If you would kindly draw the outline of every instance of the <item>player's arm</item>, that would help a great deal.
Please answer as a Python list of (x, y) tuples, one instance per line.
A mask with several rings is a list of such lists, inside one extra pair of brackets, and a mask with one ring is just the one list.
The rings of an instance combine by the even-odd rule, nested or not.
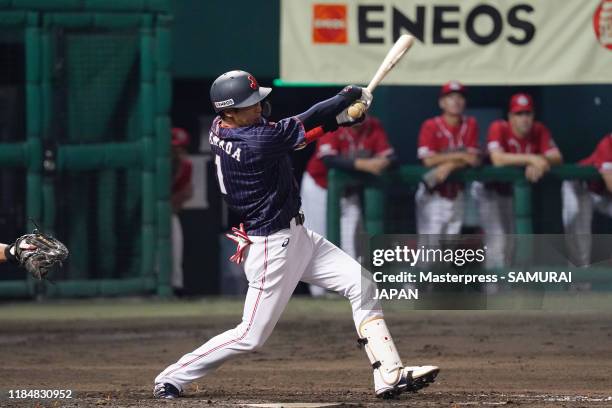
[(441, 164), (454, 163), (455, 166), (465, 167), (473, 158), (477, 158), (479, 156), (475, 153), (471, 152), (448, 152), (444, 153), (435, 153), (426, 157), (423, 157), (422, 160), (423, 165), (427, 167), (432, 167), (437, 166)]
[(562, 155), (556, 144), (553, 139), (550, 131), (547, 127), (540, 123), (537, 123), (534, 125), (540, 134), (540, 150), (550, 166), (558, 165), (562, 164), (563, 160)]
[(0, 263), (3, 263), (7, 261), (7, 259), (5, 253), (5, 252), (9, 246), (5, 244), (1, 243), (0, 244)]
[(551, 149), (551, 150), (545, 153), (544, 156), (545, 158), (551, 166), (554, 166), (559, 165), (563, 163), (563, 158), (561, 152), (557, 149)]
[(306, 111), (295, 116), (303, 123), (305, 131), (307, 132), (321, 126), (325, 127), (327, 131), (336, 130), (331, 128), (335, 125), (337, 129), (336, 116), (351, 105), (355, 101), (362, 97), (362, 88), (351, 85), (346, 87), (335, 96), (326, 100), (320, 102), (314, 105)]
[(498, 167), (507, 166), (526, 166), (531, 165), (542, 160), (547, 161), (543, 157), (535, 154), (508, 153), (500, 150), (490, 150), (490, 155), (491, 161), (493, 165)]
[(328, 155), (321, 158), (324, 165), (329, 169), (333, 168), (347, 170), (355, 170), (376, 175), (380, 175), (391, 163), (390, 159), (386, 157), (358, 158), (353, 159), (337, 155)]

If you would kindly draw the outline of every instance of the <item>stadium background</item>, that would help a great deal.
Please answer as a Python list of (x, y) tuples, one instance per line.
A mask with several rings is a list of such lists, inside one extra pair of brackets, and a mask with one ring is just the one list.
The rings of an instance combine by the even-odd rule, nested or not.
[[(169, 298), (169, 286), (156, 284), (155, 264), (167, 279), (169, 263), (168, 153), (171, 123), (186, 128), (192, 135), (191, 153), (208, 165), (205, 181), (208, 206), (184, 210), (186, 286), (196, 295), (218, 294), (224, 285), (219, 273), (229, 267), (219, 235), (236, 220), (225, 216), (211, 165), (199, 144), (212, 115), (207, 90), (218, 73), (237, 68), (248, 69), (267, 86), (279, 76), (279, 1), (129, 0), (0, 0), (0, 242), (8, 242), (32, 227), (26, 217), (35, 215), (43, 226), (66, 241), (73, 255), (55, 284), (36, 282), (11, 266), (0, 265), (0, 345), (4, 353), (0, 373), (0, 405), (4, 407), (41, 406), (210, 406), (233, 407), (248, 403), (283, 402), (340, 402), (348, 406), (381, 407), (372, 392), (371, 373), (366, 357), (355, 346), (355, 331), (345, 299), (293, 298), (265, 348), (223, 366), (218, 373), (193, 384), (180, 401), (153, 401), (151, 391), (153, 378), (170, 361), (240, 321), (242, 298), (208, 297), (184, 300)], [(443, 373), (429, 390), (382, 405), (423, 407), (512, 405), (535, 407), (609, 406), (612, 353), (609, 291), (577, 292), (553, 290), (529, 299), (514, 293), (501, 297), (502, 310), (405, 310), (392, 303), (385, 315), (406, 364), (440, 364)], [(586, 156), (609, 129), (611, 85), (592, 86), (471, 87), (469, 101), (472, 112), (487, 120), (504, 115), (509, 95), (520, 89), (534, 94), (539, 116), (551, 129), (568, 163)], [(383, 86), (376, 91), (375, 114), (382, 119), (404, 164), (416, 164), (416, 134), (423, 119), (437, 113), (438, 86)], [(558, 180), (533, 193), (534, 232), (561, 233)], [(304, 109), (317, 100), (337, 92), (338, 88), (278, 88), (273, 93), (275, 119)], [(414, 233), (412, 190), (402, 187), (392, 190), (386, 226), (388, 232)], [(72, 389), (73, 400), (8, 399), (8, 390)], [(296, 175), (299, 179), (310, 149), (295, 154)], [(612, 232), (609, 220), (596, 217), (595, 232)], [(144, 293), (163, 296), (116, 297)]]
[[(186, 128), (192, 136), (190, 152), (205, 158), (200, 136), (205, 135), (212, 112), (208, 98), (208, 87), (219, 73), (238, 68), (249, 70), (265, 85), (271, 85), (279, 75), (279, 1), (265, 1), (255, 7), (248, 1), (238, 0), (229, 9), (223, 1), (202, 2), (197, 0), (134, 2), (134, 11), (120, 2), (83, 2), (98, 12), (149, 14), (154, 41), (158, 38), (154, 27), (160, 23), (172, 29), (171, 43), (167, 44), (172, 91), (152, 81), (163, 97), (169, 98), (167, 115), (157, 105), (152, 124), (139, 128), (137, 116), (143, 106), (138, 99), (142, 68), (134, 57), (141, 51), (140, 28), (129, 23), (69, 30), (70, 23), (55, 23), (44, 20), (44, 14), (69, 10), (80, 2), (58, 1), (0, 3), (7, 12), (40, 11), (43, 23), (57, 39), (50, 94), (52, 119), (43, 133), (44, 143), (61, 144), (119, 143), (150, 136), (155, 143), (163, 143), (163, 127), (169, 124)], [(41, 188), (54, 203), (41, 209), (46, 227), (67, 238), (74, 254), (62, 279), (122, 279), (139, 276), (139, 272), (150, 268), (143, 240), (156, 240), (155, 248), (163, 247), (164, 217), (158, 210), (163, 205), (164, 151), (160, 147), (154, 161), (144, 165), (156, 179), (155, 217), (160, 218), (150, 224), (156, 234), (143, 233), (141, 191), (141, 168), (120, 164), (113, 171), (77, 163), (74, 172), (43, 172)], [(535, 98), (538, 118), (548, 125), (567, 162), (572, 163), (588, 155), (601, 137), (609, 130), (611, 84), (518, 87), (484, 86), (469, 87), (469, 113), (479, 117), (482, 140), (490, 120), (505, 116), (509, 96), (519, 90), (530, 92)], [(216, 294), (222, 289), (221, 273), (227, 264), (219, 252), (224, 250), (219, 234), (238, 221), (224, 210), (214, 179), (212, 161), (203, 160), (208, 167), (204, 181), (208, 206), (185, 210), (182, 214), (185, 238), (185, 271), (187, 292), (193, 294)], [(416, 136), (423, 119), (437, 114), (438, 86), (383, 86), (377, 89), (373, 113), (382, 120), (403, 164), (416, 164)], [(0, 76), (3, 88), (0, 142), (17, 142), (26, 139), (26, 50), (23, 39), (25, 23), (3, 31), (0, 44)], [(0, 218), (0, 240), (8, 241), (27, 229), (25, 175), (12, 168), (0, 168), (1, 183)], [(533, 191), (532, 207), (535, 233), (562, 233), (559, 183), (548, 179)], [(276, 87), (273, 93), (273, 118), (279, 118), (304, 110), (314, 102), (337, 92), (338, 87)], [(400, 187), (387, 192), (392, 198), (386, 216), (386, 233), (414, 233), (412, 188)], [(311, 148), (294, 154), (296, 178), (300, 179), (307, 159), (312, 152)], [(596, 215), (594, 233), (612, 232), (611, 220)], [(99, 81), (91, 87), (79, 87), (92, 74), (97, 74)], [(13, 270), (2, 274), (2, 280), (20, 279), (18, 272)], [(96, 91), (112, 103), (104, 106)], [(157, 66), (155, 75), (165, 75)], [(224, 18), (230, 13), (231, 24)]]

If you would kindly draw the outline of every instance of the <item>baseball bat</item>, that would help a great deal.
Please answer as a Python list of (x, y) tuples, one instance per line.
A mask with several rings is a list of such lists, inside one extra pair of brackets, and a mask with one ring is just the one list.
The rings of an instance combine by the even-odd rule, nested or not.
[[(414, 43), (414, 37), (408, 34), (404, 34), (398, 38), (398, 39), (388, 52), (366, 88), (371, 94), (374, 90), (390, 71), (394, 68), (397, 63)], [(348, 108), (348, 114), (351, 118), (356, 119), (362, 116), (366, 109), (365, 103), (357, 101)]]

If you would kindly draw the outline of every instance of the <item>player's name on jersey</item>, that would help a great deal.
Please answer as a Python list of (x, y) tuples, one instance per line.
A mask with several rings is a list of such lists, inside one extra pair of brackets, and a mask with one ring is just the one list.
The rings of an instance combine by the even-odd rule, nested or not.
[(209, 132), (209, 142), (210, 144), (218, 147), (227, 154), (231, 156), (234, 160), (240, 161), (241, 148), (233, 146), (232, 142), (227, 142), (221, 139), (212, 132)]

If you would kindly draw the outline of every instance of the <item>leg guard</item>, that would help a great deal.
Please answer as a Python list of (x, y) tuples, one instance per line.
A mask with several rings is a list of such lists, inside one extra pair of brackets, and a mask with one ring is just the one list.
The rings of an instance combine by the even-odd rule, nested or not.
[[(400, 357), (384, 320), (382, 317), (375, 317), (361, 323), (359, 333), (361, 337), (357, 342), (364, 346), (369, 359), (375, 372), (375, 380), (377, 376), (383, 381), (382, 388), (393, 388), (399, 383), (402, 377), (403, 367)], [(375, 385), (377, 393), (381, 387), (379, 385)]]

